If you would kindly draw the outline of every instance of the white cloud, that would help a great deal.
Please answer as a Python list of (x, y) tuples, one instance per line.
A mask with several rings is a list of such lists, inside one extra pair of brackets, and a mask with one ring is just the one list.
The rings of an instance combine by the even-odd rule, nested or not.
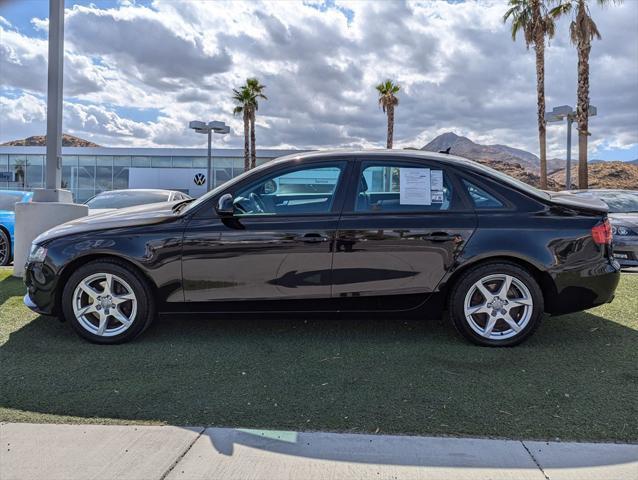
[[(503, 143), (537, 152), (535, 75), (533, 51), (527, 51), (522, 41), (512, 42), (507, 27), (502, 23), (503, 1), (453, 3), (443, 2), (371, 2), (338, 0), (333, 8), (321, 2), (182, 2), (155, 0), (149, 7), (123, 1), (110, 8), (71, 5), (66, 14), (66, 98), (65, 127), (105, 145), (201, 145), (204, 140), (185, 129), (189, 119), (225, 119), (235, 133), (224, 140), (235, 146), (241, 146), (241, 119), (232, 117), (231, 89), (249, 76), (259, 76), (270, 99), (259, 104), (258, 143), (263, 146), (329, 147), (334, 146), (383, 146), (385, 136), (385, 118), (377, 105), (374, 85), (388, 76), (402, 85), (395, 129), (396, 146), (421, 146), (448, 129), (486, 143)], [(621, 6), (591, 9), (604, 39), (593, 44), (591, 64), (591, 96), (600, 116), (591, 120), (591, 148), (628, 148), (638, 143), (638, 35), (638, 2), (626, 2)], [(46, 70), (46, 42), (15, 31), (5, 19), (0, 48), (0, 84), (32, 96), (44, 93)], [(559, 23), (556, 37), (547, 50), (547, 106), (576, 102), (576, 52), (568, 39), (568, 19)], [(563, 156), (564, 127), (549, 127), (549, 156)], [(145, 122), (128, 118), (130, 107), (159, 110), (158, 117)], [(46, 29), (46, 20), (33, 19), (33, 26)], [(1, 140), (9, 139), (8, 130), (3, 128)], [(30, 125), (45, 125), (34, 117)]]

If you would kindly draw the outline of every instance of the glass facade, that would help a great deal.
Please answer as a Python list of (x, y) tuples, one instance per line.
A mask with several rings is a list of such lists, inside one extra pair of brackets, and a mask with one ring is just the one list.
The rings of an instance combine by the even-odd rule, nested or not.
[[(166, 155), (70, 155), (62, 154), (62, 188), (70, 190), (76, 202), (82, 203), (98, 193), (115, 189), (136, 188), (129, 183), (131, 169), (157, 169), (207, 169), (207, 156)], [(27, 153), (27, 154), (0, 153), (0, 189), (21, 190), (30, 190), (34, 188), (44, 188), (44, 155)], [(243, 156), (213, 156), (213, 185), (218, 186), (243, 172)], [(171, 188), (189, 193), (189, 189), (182, 186), (159, 185), (154, 188)], [(258, 157), (258, 164), (271, 160), (273, 157)], [(190, 194), (199, 194), (199, 190), (190, 192)]]

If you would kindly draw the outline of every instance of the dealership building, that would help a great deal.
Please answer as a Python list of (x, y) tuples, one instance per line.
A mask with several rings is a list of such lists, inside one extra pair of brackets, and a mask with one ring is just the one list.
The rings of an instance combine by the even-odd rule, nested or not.
[[(76, 202), (82, 203), (101, 191), (131, 188), (161, 188), (181, 191), (195, 197), (207, 191), (207, 150), (187, 148), (119, 148), (97, 147), (62, 147), (62, 187), (71, 191)], [(34, 188), (44, 188), (45, 147), (0, 146), (0, 190), (30, 190)], [(244, 171), (243, 149), (214, 149), (212, 160), (213, 170), (212, 186), (218, 186)], [(257, 163), (262, 164), (275, 158), (297, 152), (296, 150), (257, 150)]]

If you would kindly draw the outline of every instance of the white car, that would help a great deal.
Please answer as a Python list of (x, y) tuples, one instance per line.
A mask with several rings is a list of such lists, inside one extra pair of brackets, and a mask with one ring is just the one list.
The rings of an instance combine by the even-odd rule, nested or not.
[(89, 209), (89, 215), (104, 213), (123, 208), (147, 204), (185, 200), (191, 199), (191, 197), (183, 192), (159, 189), (126, 189), (122, 190), (117, 190), (101, 192), (85, 202)]

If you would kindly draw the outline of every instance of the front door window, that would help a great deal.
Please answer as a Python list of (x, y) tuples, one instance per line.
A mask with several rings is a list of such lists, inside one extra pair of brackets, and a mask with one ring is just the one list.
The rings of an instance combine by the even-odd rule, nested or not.
[(275, 215), (326, 214), (332, 210), (336, 189), (344, 167), (345, 162), (339, 162), (328, 166), (320, 166), (300, 168), (268, 176), (237, 192), (234, 203), (237, 216), (254, 215)]

